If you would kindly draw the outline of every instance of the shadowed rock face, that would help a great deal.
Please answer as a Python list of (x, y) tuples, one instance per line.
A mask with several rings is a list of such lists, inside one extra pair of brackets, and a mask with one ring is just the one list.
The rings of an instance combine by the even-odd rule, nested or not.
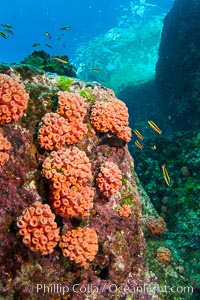
[(180, 129), (192, 129), (199, 128), (200, 125), (199, 116), (200, 111), (199, 106), (199, 99), (200, 93), (199, 89), (200, 77), (200, 65), (199, 67), (200, 56), (200, 2), (196, 0), (176, 0), (172, 9), (165, 18), (159, 51), (159, 57), (156, 69), (156, 80), (158, 88), (162, 96), (162, 102), (168, 113), (172, 119), (172, 124)]

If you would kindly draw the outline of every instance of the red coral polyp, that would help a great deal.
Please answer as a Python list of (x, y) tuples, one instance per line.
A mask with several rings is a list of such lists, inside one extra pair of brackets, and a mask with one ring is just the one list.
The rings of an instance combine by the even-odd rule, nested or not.
[(19, 83), (19, 80), (15, 79), (3, 74), (0, 74), (0, 124), (4, 124), (8, 123), (12, 121), (16, 121), (23, 116), (23, 112), (27, 107), (29, 96), (29, 95), (25, 90), (25, 85)]
[(39, 251), (42, 255), (46, 255), (53, 252), (54, 249), (60, 239), (59, 233), (59, 229), (57, 227), (57, 223), (54, 221), (56, 216), (52, 213), (49, 205), (45, 204), (44, 205), (39, 202), (35, 202), (31, 207), (24, 209), (21, 216), (17, 217), (17, 225), (19, 229), (19, 234), (23, 236), (23, 243), (33, 251)]
[(109, 197), (116, 193), (121, 186), (122, 184), (122, 175), (121, 171), (117, 165), (115, 163), (111, 162), (106, 162), (100, 167), (100, 171), (97, 176), (96, 181), (98, 187), (101, 192), (107, 197)]

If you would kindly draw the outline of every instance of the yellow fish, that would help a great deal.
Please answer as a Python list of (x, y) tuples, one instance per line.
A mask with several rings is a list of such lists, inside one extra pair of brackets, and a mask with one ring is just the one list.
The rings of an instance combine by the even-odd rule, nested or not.
[(135, 142), (136, 147), (137, 147), (141, 150), (143, 150), (143, 146), (137, 139)]
[(54, 57), (53, 59), (62, 63), (67, 64), (68, 62), (68, 61), (58, 57)]
[(159, 134), (163, 133), (162, 132), (161, 130), (153, 121), (149, 120), (148, 123), (153, 130)]
[(95, 73), (98, 73), (102, 70), (95, 68), (94, 68), (91, 70)]
[(45, 34), (50, 40), (51, 38), (51, 36), (49, 32), (45, 32)]
[(137, 135), (137, 136), (139, 139), (144, 140), (144, 138), (142, 134), (137, 130), (136, 129), (132, 131)]
[(165, 181), (168, 186), (170, 185), (170, 177), (166, 168), (165, 164), (163, 164), (162, 167), (163, 174)]

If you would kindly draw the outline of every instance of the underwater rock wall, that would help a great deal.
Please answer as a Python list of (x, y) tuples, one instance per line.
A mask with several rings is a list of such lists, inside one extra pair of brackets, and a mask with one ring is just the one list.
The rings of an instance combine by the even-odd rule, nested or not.
[(200, 56), (200, 2), (196, 0), (176, 0), (171, 10), (164, 19), (164, 24), (159, 51), (159, 57), (156, 69), (156, 80), (157, 86), (162, 97), (161, 102), (166, 111), (166, 115), (170, 116), (171, 120), (171, 125), (178, 129), (193, 129), (200, 128), (200, 120), (199, 116), (200, 112), (200, 107), (199, 103), (200, 95), (199, 85), (200, 81), (200, 68), (199, 64)]
[[(11, 96), (12, 105), (10, 109), (16, 112), (14, 99), (20, 104), (20, 97), (15, 97), (16, 89), (11, 89), (14, 78), (21, 81), (29, 96), (28, 107), (17, 121), (2, 120), (1, 130), (4, 142), (9, 141), (6, 159), (0, 169), (1, 202), (0, 207), (0, 263), (0, 299), (70, 299), (74, 300), (133, 299), (174, 299), (175, 293), (165, 293), (166, 286), (185, 286), (187, 282), (179, 270), (181, 262), (175, 253), (173, 248), (164, 241), (161, 235), (166, 231), (166, 225), (163, 219), (159, 218), (148, 197), (142, 188), (134, 171), (134, 162), (128, 150), (127, 143), (131, 137), (128, 121), (128, 112), (124, 103), (115, 97), (114, 92), (98, 84), (92, 84), (70, 78), (38, 73), (34, 70), (31, 77), (31, 68), (27, 69), (22, 67), (23, 81), (20, 74), (13, 69), (6, 68), (8, 76), (2, 75), (0, 100), (1, 104)], [(1, 117), (5, 114), (9, 115), (9, 110), (1, 109)], [(185, 292), (180, 292), (176, 295), (183, 296)], [(28, 78), (25, 78), (25, 69), (28, 73)], [(82, 187), (86, 193), (81, 195)], [(147, 236), (146, 243), (143, 231)], [(186, 293), (187, 299), (191, 291)], [(110, 119), (106, 114), (109, 111)], [(67, 101), (74, 98), (73, 102)], [(78, 118), (78, 123), (74, 118)]]

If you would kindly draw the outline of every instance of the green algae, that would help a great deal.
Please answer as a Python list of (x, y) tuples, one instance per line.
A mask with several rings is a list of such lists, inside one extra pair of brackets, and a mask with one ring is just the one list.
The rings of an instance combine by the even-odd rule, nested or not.
[(70, 92), (70, 86), (72, 85), (73, 81), (73, 80), (69, 78), (64, 76), (60, 76), (58, 81), (56, 85), (58, 87), (63, 91), (67, 91)]
[(90, 89), (84, 88), (86, 89), (84, 89), (80, 91), (80, 95), (84, 98), (85, 98), (86, 102), (91, 102), (89, 103), (94, 104), (96, 99), (95, 98), (92, 93), (92, 90)]

